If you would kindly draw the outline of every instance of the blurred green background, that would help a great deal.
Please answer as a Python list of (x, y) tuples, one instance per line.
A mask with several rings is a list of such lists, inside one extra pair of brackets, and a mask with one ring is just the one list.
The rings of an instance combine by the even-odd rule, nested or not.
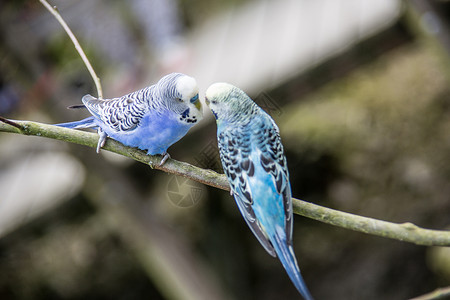
[[(450, 7), (445, 1), (334, 1), (210, 1), (100, 1), (54, 2), (81, 42), (102, 81), (105, 97), (116, 97), (152, 83), (167, 72), (182, 71), (197, 78), (203, 94), (211, 82), (229, 81), (247, 91), (278, 123), (286, 152), (294, 197), (339, 210), (398, 223), (409, 222), (431, 229), (450, 229), (450, 104), (448, 23)], [(104, 151), (98, 156), (93, 149), (40, 138), (0, 134), (0, 299), (298, 299), (298, 294), (278, 260), (271, 258), (252, 235), (228, 193), (170, 175)], [(303, 276), (315, 299), (407, 299), (450, 285), (450, 252), (449, 248), (424, 247), (349, 231), (295, 216), (294, 246)], [(87, 116), (87, 112), (65, 110), (66, 106), (79, 103), (83, 94), (97, 94), (90, 76), (58, 22), (36, 1), (8, 1), (0, 3), (0, 116), (50, 123), (69, 121)], [(169, 150), (173, 158), (221, 172), (215, 137), (215, 125), (207, 109), (205, 121)]]

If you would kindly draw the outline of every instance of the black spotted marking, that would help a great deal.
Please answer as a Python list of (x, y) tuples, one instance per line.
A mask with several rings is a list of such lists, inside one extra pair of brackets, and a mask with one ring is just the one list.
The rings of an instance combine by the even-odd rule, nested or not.
[(261, 160), (261, 164), (265, 171), (272, 174), (275, 172), (276, 168), (275, 161), (274, 163), (273, 159), (267, 157), (261, 154), (260, 158)]
[(247, 175), (251, 177), (254, 176), (255, 168), (253, 163), (250, 159), (246, 159), (241, 162), (240, 166), (247, 174)]
[(252, 177), (254, 176), (255, 168), (253, 163), (251, 161), (250, 166), (250, 167), (248, 171), (248, 176)]
[(180, 121), (188, 123), (196, 123), (198, 121), (195, 115), (191, 117), (189, 116), (190, 110), (188, 107), (181, 115), (179, 119)]
[(249, 203), (249, 204), (253, 204), (253, 201), (250, 193), (248, 192), (250, 191), (244, 190), (243, 193), (244, 196)]
[(278, 174), (276, 178), (276, 188), (278, 193), (281, 194), (282, 189), (283, 185), (283, 176), (282, 178), (281, 174)]
[(241, 163), (241, 167), (242, 169), (247, 171), (250, 167), (250, 165), (251, 161), (247, 159), (245, 161), (244, 159)]
[(188, 107), (182, 114), (181, 117), (183, 118), (187, 118), (189, 116), (190, 110)]
[(269, 158), (261, 154), (260, 157), (262, 165), (264, 168), (269, 165), (273, 163), (273, 161)]

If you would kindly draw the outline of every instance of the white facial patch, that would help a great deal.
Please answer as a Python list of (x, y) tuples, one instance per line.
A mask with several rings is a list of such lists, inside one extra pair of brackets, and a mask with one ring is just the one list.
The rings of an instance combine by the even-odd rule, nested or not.
[(228, 93), (232, 90), (233, 86), (232, 85), (227, 83), (219, 82), (220, 83), (215, 83), (210, 86), (207, 90), (205, 94), (206, 98), (210, 100), (218, 98), (222, 95), (224, 95)]
[(177, 84), (177, 91), (181, 94), (183, 98), (188, 100), (198, 94), (199, 90), (198, 86), (195, 79), (189, 76), (183, 76), (178, 79)]

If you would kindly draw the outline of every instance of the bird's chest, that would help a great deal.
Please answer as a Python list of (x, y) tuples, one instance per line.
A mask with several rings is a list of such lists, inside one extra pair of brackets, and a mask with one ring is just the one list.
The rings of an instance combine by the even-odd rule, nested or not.
[(174, 114), (166, 113), (161, 114), (149, 114), (143, 117), (142, 121), (137, 128), (135, 134), (141, 137), (140, 144), (144, 146), (144, 149), (148, 150), (150, 154), (159, 154), (159, 152), (165, 152), (168, 147), (184, 136), (193, 124), (188, 124), (179, 120), (179, 116)]
[(128, 146), (136, 147), (142, 150), (146, 150), (150, 155), (161, 154), (165, 153), (169, 147), (183, 137), (188, 131), (193, 124), (187, 124), (181, 121), (179, 115), (169, 112), (155, 113), (157, 112), (150, 112), (143, 116), (139, 124), (135, 129), (127, 131), (114, 131), (109, 128), (105, 130), (110, 137)]

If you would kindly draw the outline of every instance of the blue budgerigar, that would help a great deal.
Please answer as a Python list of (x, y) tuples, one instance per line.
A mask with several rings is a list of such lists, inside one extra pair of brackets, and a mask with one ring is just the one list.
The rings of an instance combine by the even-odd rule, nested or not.
[(78, 129), (89, 128), (97, 129), (100, 136), (97, 147), (97, 153), (103, 146), (108, 136), (128, 146), (135, 147), (147, 151), (150, 155), (160, 154), (164, 155), (161, 164), (165, 162), (169, 156), (166, 149), (182, 138), (188, 130), (202, 119), (202, 106), (198, 94), (198, 88), (195, 78), (179, 73), (172, 73), (160, 79), (156, 84), (114, 99), (98, 99), (90, 95), (86, 95), (82, 99), (83, 105), (75, 107), (85, 107), (93, 115), (83, 120), (56, 125), (63, 127)]
[(241, 89), (226, 83), (215, 83), (206, 90), (206, 101), (215, 117), (217, 124), (217, 137), (222, 165), (231, 187), (231, 192), (234, 197), (240, 211), (249, 226), (261, 244), (270, 255), (279, 258), (293, 283), (304, 298), (308, 300), (312, 298), (302, 278), (294, 253), (292, 244), (293, 214), (290, 185), (287, 164), (277, 125), (270, 116), (266, 113), (248, 96)]

